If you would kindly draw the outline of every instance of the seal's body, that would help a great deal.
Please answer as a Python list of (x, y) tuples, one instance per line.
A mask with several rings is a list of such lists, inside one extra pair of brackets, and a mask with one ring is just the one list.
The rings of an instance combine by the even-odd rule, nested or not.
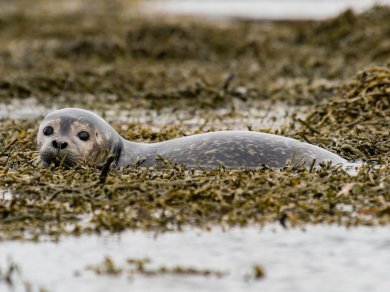
[[(94, 113), (85, 110), (73, 108), (68, 108), (53, 112), (46, 117), (41, 124), (37, 138), (43, 164), (47, 165), (56, 161), (61, 161), (68, 166), (73, 166), (81, 160), (89, 161), (96, 165), (104, 163), (109, 155), (114, 155), (116, 166), (122, 166), (136, 164), (144, 166), (151, 166), (162, 160), (166, 160), (178, 164), (186, 164), (188, 168), (214, 168), (222, 165), (228, 168), (256, 168), (264, 165), (269, 167), (280, 168), (285, 166), (290, 162), (299, 162), (307, 165), (330, 161), (334, 164), (346, 164), (346, 160), (322, 148), (290, 138), (276, 135), (249, 131), (223, 131), (206, 133), (183, 137), (158, 143), (138, 143), (125, 140), (106, 122)], [(46, 131), (50, 127), (54, 131)]]
[(138, 163), (147, 166), (151, 166), (161, 159), (180, 164), (185, 164), (189, 167), (213, 168), (222, 165), (228, 168), (255, 168), (264, 165), (277, 168), (283, 167), (287, 165), (289, 161), (297, 162), (301, 161), (307, 165), (313, 162), (332, 161), (332, 163), (343, 163), (347, 161), (326, 150), (316, 146), (300, 142), (294, 139), (270, 134), (247, 131), (219, 131), (183, 137), (163, 142), (147, 144), (124, 141), (125, 148), (117, 163), (119, 166), (124, 165)]

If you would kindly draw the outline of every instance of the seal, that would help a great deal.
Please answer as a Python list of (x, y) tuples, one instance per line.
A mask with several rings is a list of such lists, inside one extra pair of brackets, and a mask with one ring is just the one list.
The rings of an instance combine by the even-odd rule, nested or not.
[(322, 162), (330, 162), (334, 164), (345, 164), (349, 162), (339, 156), (320, 147), (282, 136), (252, 131), (221, 131), (192, 135), (157, 143), (138, 143), (126, 140), (117, 133), (106, 121), (96, 114), (86, 110), (75, 108), (66, 108), (52, 112), (45, 117), (40, 125), (37, 136), (37, 142), (43, 167), (52, 164), (72, 167), (82, 162), (98, 166), (103, 165), (110, 158), (117, 167), (136, 164), (143, 166), (152, 166), (162, 160), (169, 161), (176, 164), (184, 164), (190, 169), (198, 168), (207, 169), (218, 167), (222, 165), (228, 168), (257, 168), (263, 166), (274, 168), (281, 168), (292, 162), (300, 162), (306, 166), (317, 165)]

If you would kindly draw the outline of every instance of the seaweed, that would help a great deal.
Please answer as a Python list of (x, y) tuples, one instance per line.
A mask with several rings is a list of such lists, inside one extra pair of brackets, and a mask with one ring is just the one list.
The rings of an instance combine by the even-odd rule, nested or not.
[(137, 275), (141, 275), (151, 277), (166, 275), (189, 276), (200, 276), (207, 277), (214, 276), (218, 278), (224, 277), (228, 273), (220, 271), (209, 269), (199, 269), (192, 267), (179, 266), (169, 267), (162, 265), (157, 268), (153, 268), (149, 267), (151, 260), (147, 258), (145, 259), (136, 259), (130, 258), (126, 260), (128, 267), (120, 267), (115, 264), (111, 257), (105, 257), (102, 263), (97, 265), (91, 265), (87, 266), (87, 270), (90, 270), (94, 272), (98, 275), (102, 275), (119, 276), (125, 272), (128, 276), (128, 278), (132, 278)]
[[(228, 120), (240, 128), (286, 135), (321, 146), (352, 160), (364, 161), (362, 167), (353, 174), (341, 168), (325, 164), (320, 167), (303, 168), (298, 163), (279, 170), (265, 168), (228, 170), (222, 167), (211, 170), (192, 170), (164, 161), (154, 168), (143, 168), (137, 165), (117, 169), (106, 166), (103, 172), (84, 164), (71, 169), (39, 167), (35, 137), (40, 119), (0, 120), (0, 240), (20, 239), (33, 240), (49, 237), (57, 241), (62, 235), (140, 230), (162, 232), (191, 228), (230, 227), (278, 223), (287, 228), (312, 224), (338, 224), (346, 226), (389, 224), (390, 178), (389, 157), (390, 77), (388, 64), (390, 56), (389, 43), (390, 8), (375, 7), (361, 14), (348, 11), (335, 18), (323, 21), (225, 21), (221, 22), (178, 17), (168, 18), (142, 17), (133, 13), (122, 13), (128, 5), (121, 1), (94, 1), (94, 9), (88, 9), (90, 1), (80, 2), (75, 11), (50, 13), (50, 1), (40, 0), (33, 12), (25, 8), (22, 1), (8, 3), (11, 8), (0, 11), (0, 97), (2, 102), (33, 97), (41, 104), (50, 107), (78, 106), (102, 112), (136, 108), (153, 112), (152, 119), (167, 111), (176, 118), (178, 112), (195, 120), (194, 125), (183, 124), (179, 118), (175, 123), (122, 122), (114, 119), (114, 128), (126, 138), (137, 141), (156, 142), (201, 132), (229, 128)], [(291, 123), (278, 125), (278, 129), (245, 124), (241, 118), (250, 115), (255, 106), (269, 112), (281, 105), (292, 108), (284, 117), (276, 115), (274, 121), (285, 118)], [(253, 278), (261, 278), (261, 269), (254, 267)]]
[[(81, 106), (93, 106), (94, 101), (104, 105), (106, 100), (113, 100), (129, 108), (139, 105), (141, 100), (151, 108), (160, 108), (173, 104), (178, 108), (199, 107), (217, 108), (227, 104), (232, 104), (235, 99), (249, 99), (282, 101), (291, 104), (314, 104), (333, 95), (342, 81), (353, 76), (356, 71), (368, 66), (386, 64), (389, 60), (390, 45), (388, 41), (390, 10), (387, 6), (375, 7), (365, 13), (359, 14), (348, 11), (335, 18), (323, 21), (280, 21), (270, 22), (246, 21), (231, 21), (219, 22), (209, 20), (179, 17), (175, 18), (139, 16), (135, 13), (122, 13), (132, 8), (126, 1), (114, 0), (109, 8), (104, 1), (93, 2), (94, 9), (88, 9), (88, 2), (78, 3), (80, 7), (71, 13), (53, 13), (49, 2), (41, 0), (32, 13), (21, 4), (0, 18), (5, 24), (0, 31), (0, 65), (2, 72), (0, 79), (0, 97), (4, 99), (34, 97), (46, 105), (56, 104), (63, 105), (71, 103)], [(223, 89), (224, 83), (229, 75), (236, 76), (227, 90)], [(58, 5), (66, 5), (60, 0)]]
[(386, 161), (390, 155), (390, 138), (388, 126), (390, 125), (390, 71), (389, 67), (370, 67), (361, 71), (351, 80), (347, 82), (340, 88), (340, 92), (322, 104), (315, 107), (306, 119), (306, 123), (320, 130), (322, 136), (327, 135), (327, 136), (338, 137), (337, 145), (347, 157), (357, 159), (372, 160), (378, 163)]

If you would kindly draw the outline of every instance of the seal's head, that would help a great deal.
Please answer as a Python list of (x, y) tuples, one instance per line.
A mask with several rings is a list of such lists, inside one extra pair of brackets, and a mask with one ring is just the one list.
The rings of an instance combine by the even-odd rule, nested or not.
[(87, 162), (88, 164), (99, 165), (105, 162), (109, 156), (114, 155), (116, 161), (118, 160), (122, 146), (122, 138), (109, 124), (96, 114), (85, 110), (74, 108), (65, 108), (51, 113), (46, 116), (40, 125), (37, 137), (37, 141), (41, 159), (43, 166), (47, 166), (53, 163), (56, 165), (62, 165), (68, 167), (72, 167), (81, 162)]

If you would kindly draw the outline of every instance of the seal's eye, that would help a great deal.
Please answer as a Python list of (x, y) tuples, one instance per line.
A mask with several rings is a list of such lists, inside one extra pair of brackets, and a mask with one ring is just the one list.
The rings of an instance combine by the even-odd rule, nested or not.
[(82, 131), (78, 133), (78, 136), (81, 140), (86, 141), (89, 139), (89, 135), (86, 131)]
[(43, 134), (47, 136), (52, 135), (54, 133), (54, 129), (50, 126), (46, 126), (43, 130)]

